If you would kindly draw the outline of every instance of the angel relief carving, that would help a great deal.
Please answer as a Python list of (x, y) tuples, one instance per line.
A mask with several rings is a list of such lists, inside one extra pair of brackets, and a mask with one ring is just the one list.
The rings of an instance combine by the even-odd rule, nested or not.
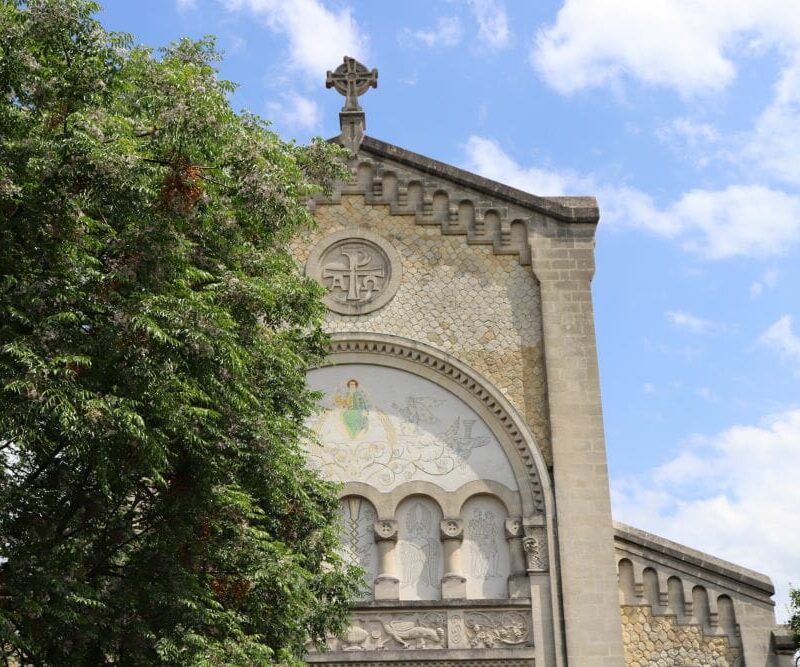
[(429, 500), (421, 498), (403, 502), (398, 510), (400, 532), (398, 537), (399, 559), (401, 564), (400, 583), (400, 599), (438, 599), (441, 578), (442, 550), (438, 532), (441, 516), (439, 509)]

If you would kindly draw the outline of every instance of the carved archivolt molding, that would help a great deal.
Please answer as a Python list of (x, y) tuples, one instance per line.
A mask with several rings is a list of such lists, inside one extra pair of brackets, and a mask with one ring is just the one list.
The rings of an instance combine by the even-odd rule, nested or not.
[(440, 352), (423, 345), (385, 334), (368, 334), (360, 333), (337, 333), (332, 336), (331, 355), (351, 353), (364, 353), (402, 359), (424, 367), (449, 380), (458, 384), (480, 402), (493, 416), (517, 451), (525, 467), (531, 489), (534, 511), (538, 514), (546, 514), (545, 490), (539, 470), (546, 474), (545, 464), (530, 432), (523, 434), (524, 423), (514, 412), (512, 407), (505, 400), (487, 389), (488, 382), (469, 371), (457, 361), (448, 359)]

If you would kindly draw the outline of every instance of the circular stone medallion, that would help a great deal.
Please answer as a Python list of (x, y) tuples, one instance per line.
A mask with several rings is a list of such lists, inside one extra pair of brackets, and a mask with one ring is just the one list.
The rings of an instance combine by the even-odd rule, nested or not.
[(323, 301), (331, 311), (347, 315), (358, 315), (371, 312), (387, 304), (395, 294), (399, 286), (402, 269), (400, 255), (387, 240), (377, 234), (361, 229), (350, 229), (334, 233), (322, 239), (311, 251), (306, 266), (306, 272), (329, 290)]

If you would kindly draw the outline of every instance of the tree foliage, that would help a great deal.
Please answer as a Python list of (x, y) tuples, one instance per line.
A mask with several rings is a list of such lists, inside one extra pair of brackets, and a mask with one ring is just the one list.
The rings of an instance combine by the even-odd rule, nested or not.
[(106, 32), (94, 17), (98, 6), (86, 0), (0, 0), (0, 491), (0, 651), (9, 665), (247, 665), (297, 662), (306, 640), (341, 628), (358, 578), (337, 554), (336, 501), (332, 488), (306, 469), (299, 443), (316, 398), (305, 385), (305, 373), (325, 352), (319, 287), (300, 275), (286, 248), (293, 235), (311, 222), (304, 200), (343, 174), (334, 148), (320, 141), (304, 147), (282, 142), (260, 118), (230, 110), (231, 83), (217, 78), (213, 40), (183, 41), (157, 53), (132, 45), (128, 36)]

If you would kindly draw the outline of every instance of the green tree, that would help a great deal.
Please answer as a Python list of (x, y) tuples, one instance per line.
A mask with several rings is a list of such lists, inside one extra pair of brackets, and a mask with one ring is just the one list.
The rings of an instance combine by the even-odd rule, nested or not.
[(230, 110), (231, 83), (217, 78), (213, 41), (183, 41), (159, 53), (133, 46), (128, 36), (106, 32), (93, 16), (99, 6), (86, 0), (0, 0), (0, 501), (0, 651), (7, 665), (248, 665), (299, 662), (305, 640), (341, 629), (359, 577), (337, 553), (335, 490), (305, 467), (300, 443), (317, 398), (305, 385), (305, 371), (325, 354), (320, 288), (300, 274), (286, 248), (292, 236), (312, 222), (304, 201), (344, 173), (335, 148), (318, 141), (306, 147), (283, 142), (259, 118)]

